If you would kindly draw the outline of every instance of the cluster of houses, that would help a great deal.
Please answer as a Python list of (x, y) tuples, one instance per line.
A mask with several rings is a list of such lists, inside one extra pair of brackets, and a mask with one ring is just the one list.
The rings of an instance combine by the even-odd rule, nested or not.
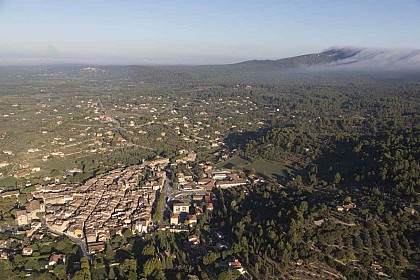
[[(44, 225), (51, 233), (62, 234), (85, 242), (88, 254), (94, 254), (105, 250), (106, 242), (115, 234), (123, 235), (126, 230), (130, 230), (136, 234), (146, 233), (156, 225), (151, 220), (152, 205), (155, 200), (157, 190), (161, 190), (168, 179), (166, 171), (181, 165), (183, 170), (174, 174), (179, 187), (178, 192), (183, 193), (183, 199), (178, 201), (174, 200), (170, 210), (170, 230), (189, 230), (199, 222), (201, 217), (213, 211), (216, 197), (209, 191), (215, 187), (226, 188), (245, 185), (249, 181), (241, 178), (238, 172), (231, 170), (214, 170), (211, 163), (199, 163), (203, 171), (199, 177), (188, 163), (196, 161), (196, 153), (188, 150), (182, 150), (178, 159), (171, 163), (168, 158), (161, 158), (138, 165), (119, 168), (97, 176), (88, 180), (82, 184), (61, 184), (57, 182), (47, 185), (36, 185), (34, 191), (27, 196), (26, 207), (22, 207), (16, 213), (16, 222), (19, 227), (24, 227), (26, 235), (33, 238), (39, 235)], [(52, 253), (49, 262), (49, 269), (57, 264), (66, 262), (65, 256), (57, 253)], [(17, 190), (0, 193), (1, 198), (17, 198), (21, 193)], [(198, 236), (190, 235), (187, 242), (196, 247), (200, 245), (200, 240)], [(22, 250), (22, 256), (31, 256), (33, 252), (31, 246), (25, 246)], [(240, 261), (233, 260), (229, 265), (230, 269), (241, 269)], [(218, 242), (220, 249), (227, 248), (227, 244)], [(199, 191), (189, 192), (188, 187)]]
[[(105, 241), (109, 239), (113, 233), (122, 235), (126, 229), (138, 234), (147, 232), (151, 222), (152, 205), (155, 199), (155, 191), (163, 186), (166, 176), (164, 169), (169, 163), (169, 159), (157, 159), (142, 164), (114, 170), (88, 180), (83, 184), (79, 185), (63, 184), (53, 184), (45, 186), (36, 185), (35, 190), (27, 197), (28, 203), (26, 209), (16, 211), (16, 223), (20, 226), (30, 226), (32, 235), (41, 225), (38, 215), (45, 215), (45, 224), (51, 232), (65, 234), (71, 237), (81, 239), (87, 242), (89, 253), (95, 253), (105, 249)], [(11, 191), (0, 194), (3, 197), (19, 196), (19, 191)], [(154, 174), (153, 178), (144, 179), (144, 174), (146, 169)]]
[(182, 189), (187, 190), (198, 189), (210, 191), (212, 188), (217, 187), (224, 189), (245, 185), (250, 182), (246, 179), (240, 178), (239, 174), (235, 171), (231, 170), (212, 170), (212, 165), (203, 166), (204, 173), (203, 178), (199, 179), (195, 179), (192, 173), (186, 174), (183, 172), (177, 172), (176, 176), (178, 184)]
[(26, 198), (28, 199), (29, 203), (26, 209), (16, 211), (16, 221), (17, 225), (21, 226), (31, 224), (33, 220), (40, 220), (40, 217), (37, 215), (43, 215), (45, 212), (45, 205), (43, 201), (34, 199), (33, 198), (30, 194), (30, 196)]
[[(34, 242), (44, 239), (44, 234), (40, 233), (35, 233), (37, 234), (33, 234), (29, 237), (28, 244), (24, 245), (21, 249), (22, 250), (10, 249), (9, 246), (12, 242), (18, 241), (12, 238), (5, 240), (0, 240), (0, 260), (8, 260), (15, 255), (20, 253), (23, 257), (29, 257), (33, 255), (34, 251)], [(51, 269), (58, 264), (66, 264), (66, 255), (61, 253), (51, 252), (49, 257), (46, 266), (45, 264), (45, 269)]]
[(349, 212), (351, 210), (356, 208), (356, 204), (352, 203), (348, 203), (341, 205), (337, 205), (336, 208), (337, 211), (340, 212)]
[(172, 206), (172, 211), (170, 214), (170, 224), (173, 226), (179, 225), (181, 224), (193, 226), (197, 223), (198, 219), (203, 215), (204, 211), (211, 212), (214, 210), (213, 202), (216, 200), (213, 194), (208, 194), (206, 195), (192, 195), (191, 200), (185, 202), (179, 201), (174, 202)]

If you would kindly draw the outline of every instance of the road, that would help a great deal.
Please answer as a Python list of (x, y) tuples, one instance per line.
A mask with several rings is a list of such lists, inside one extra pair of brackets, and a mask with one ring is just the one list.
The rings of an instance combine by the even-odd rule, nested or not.
[(87, 249), (87, 245), (84, 239), (79, 238), (71, 237), (62, 233), (55, 231), (51, 229), (46, 225), (44, 223), (44, 228), (48, 230), (50, 232), (57, 235), (64, 236), (68, 237), (71, 241), (81, 248), (81, 249), (83, 256), (89, 259), (89, 255)]
[[(108, 114), (108, 113), (104, 106), (103, 105), (101, 98), (98, 98), (98, 104), (102, 112), (102, 113), (107, 115), (111, 118), (111, 122), (115, 124), (115, 128), (114, 131), (116, 131), (121, 128), (121, 122), (117, 119)], [(128, 143), (129, 146), (140, 147), (140, 148), (152, 151), (156, 151), (157, 149), (150, 147), (145, 146), (132, 143)]]
[(84, 239), (77, 238), (71, 237), (68, 236), (68, 238), (74, 242), (77, 245), (81, 248), (83, 256), (89, 259), (90, 257), (87, 250), (87, 245)]
[[(160, 191), (161, 193), (159, 194), (165, 196), (165, 202), (162, 206), (162, 213), (164, 213), (167, 205), (166, 202), (168, 197), (168, 193), (169, 193), (174, 190), (173, 189), (171, 185), (172, 182), (171, 181), (166, 172), (165, 173), (164, 184), (161, 190)], [(159, 221), (159, 225), (162, 225), (163, 223), (164, 215), (162, 215), (162, 219)]]
[(101, 98), (98, 98), (98, 104), (102, 112), (107, 115), (111, 118), (111, 122), (112, 122), (116, 125), (115, 130), (117, 130), (121, 127), (121, 123), (118, 119), (114, 118), (110, 115), (109, 115), (107, 111), (103, 105)]

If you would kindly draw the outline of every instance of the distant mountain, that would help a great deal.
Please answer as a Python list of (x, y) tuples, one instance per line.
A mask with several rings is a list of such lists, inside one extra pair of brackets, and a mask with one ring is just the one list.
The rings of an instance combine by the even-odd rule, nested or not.
[(379, 70), (420, 69), (420, 50), (379, 49), (367, 48), (343, 47), (334, 47), (320, 53), (315, 53), (275, 60), (252, 60), (239, 63), (233, 65), (242, 66), (266, 66), (285, 69), (290, 69), (297, 68), (302, 69), (310, 67), (336, 67), (360, 70)]
[(157, 65), (153, 66), (141, 65), (57, 65), (35, 66), (24, 67), (18, 66), (0, 66), (0, 83), (11, 78), (23, 76), (30, 80), (66, 78), (83, 79), (90, 82), (95, 81), (113, 80), (118, 81), (122, 79), (129, 80), (133, 82), (166, 85), (175, 85), (179, 86), (203, 84), (231, 85), (244, 84), (250, 85), (262, 83), (273, 84), (288, 81), (302, 81), (309, 83), (327, 82), (329, 84), (346, 82), (358, 79), (362, 79), (368, 82), (372, 80), (382, 79), (389, 80), (420, 81), (420, 50), (373, 49), (369, 48), (341, 47), (333, 47), (323, 52), (303, 55), (275, 60), (252, 60), (234, 64), (214, 65)]
[(286, 58), (275, 60), (253, 60), (242, 62), (235, 65), (261, 65), (274, 66), (284, 68), (288, 68), (305, 67), (317, 65), (324, 65), (330, 63), (335, 62), (349, 58), (354, 56), (361, 50), (355, 49), (346, 48), (336, 49), (333, 48), (321, 53), (315, 53)]

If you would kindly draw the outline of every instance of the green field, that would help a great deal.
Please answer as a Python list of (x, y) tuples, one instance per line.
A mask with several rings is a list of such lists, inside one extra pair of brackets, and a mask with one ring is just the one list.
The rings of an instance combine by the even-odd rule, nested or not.
[(228, 169), (237, 168), (242, 168), (246, 165), (247, 165), (252, 162), (247, 160), (240, 157), (234, 157), (228, 160), (217, 164), (216, 167), (219, 168), (230, 168)]
[(242, 169), (250, 171), (252, 170), (263, 175), (268, 176), (279, 178), (284, 178), (288, 175), (288, 170), (293, 171), (288, 167), (279, 163), (266, 161), (266, 160), (259, 159), (251, 162), (247, 160), (240, 157), (234, 157), (217, 165), (215, 166), (219, 168)]

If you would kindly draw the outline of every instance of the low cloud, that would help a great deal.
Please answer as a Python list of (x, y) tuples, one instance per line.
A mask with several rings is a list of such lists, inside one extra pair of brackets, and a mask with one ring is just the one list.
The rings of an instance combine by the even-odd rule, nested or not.
[(328, 65), (330, 67), (338, 67), (348, 69), (377, 70), (385, 70), (389, 71), (396, 70), (416, 70), (420, 69), (420, 50), (404, 49), (386, 49), (364, 48), (341, 48), (344, 50), (355, 53), (353, 56), (333, 62)]

